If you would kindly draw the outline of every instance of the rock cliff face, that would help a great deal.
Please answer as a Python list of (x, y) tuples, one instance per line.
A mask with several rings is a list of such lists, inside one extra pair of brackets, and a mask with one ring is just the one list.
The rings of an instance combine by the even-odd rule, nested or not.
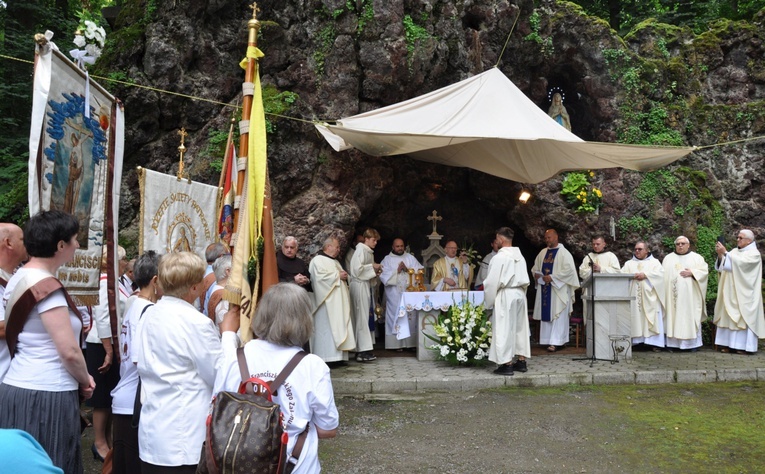
[[(299, 237), (303, 258), (317, 252), (324, 237), (334, 233), (347, 243), (356, 228), (372, 225), (381, 232), (380, 259), (395, 236), (404, 236), (415, 251), (426, 247), (431, 224), (426, 218), (435, 208), (442, 217), (438, 232), (461, 243), (474, 243), (481, 253), (488, 252), (494, 228), (510, 224), (527, 259), (533, 260), (546, 228), (557, 227), (565, 244), (581, 259), (593, 231), (609, 234), (613, 226), (616, 241), (612, 246), (623, 262), (636, 238), (645, 238), (661, 257), (676, 235), (686, 234), (708, 253), (718, 233), (732, 236), (741, 226), (765, 236), (763, 189), (763, 141), (702, 149), (667, 169), (643, 174), (617, 169), (596, 171), (589, 181), (603, 192), (603, 205), (598, 214), (579, 213), (561, 196), (562, 175), (531, 187), (535, 197), (525, 206), (516, 201), (522, 185), (469, 170), (430, 165), (404, 157), (376, 158), (355, 151), (335, 153), (314, 130), (310, 120), (340, 118), (408, 99), (460, 80), (497, 65), (540, 108), (549, 108), (548, 92), (555, 86), (563, 90), (574, 133), (586, 140), (703, 146), (763, 135), (765, 127), (765, 72), (762, 15), (752, 23), (719, 22), (701, 35), (679, 28), (646, 22), (622, 40), (601, 20), (586, 16), (575, 4), (569, 3), (495, 0), (266, 0), (259, 3), (262, 83), (268, 88), (266, 107), (302, 121), (271, 116), (268, 148), (277, 241), (289, 234)], [(126, 1), (111, 38), (112, 44), (99, 64), (99, 72), (121, 71), (138, 84), (208, 99), (204, 101), (119, 85), (116, 93), (125, 103), (128, 129), (125, 184), (121, 206), (126, 237), (134, 234), (137, 207), (135, 165), (172, 173), (177, 165), (178, 128), (187, 128), (188, 166), (194, 179), (216, 184), (218, 177), (209, 164), (220, 157), (211, 152), (210, 137), (226, 133), (233, 109), (220, 103), (237, 104), (243, 73), (238, 64), (246, 48), (246, 22), (252, 14), (244, 2), (225, 0), (189, 0), (182, 2)]]

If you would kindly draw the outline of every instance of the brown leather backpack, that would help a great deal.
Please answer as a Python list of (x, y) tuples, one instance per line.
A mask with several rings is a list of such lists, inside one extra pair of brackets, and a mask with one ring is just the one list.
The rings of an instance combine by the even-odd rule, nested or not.
[[(306, 353), (301, 351), (295, 355), (276, 378), (270, 383), (254, 377), (250, 378), (242, 348), (238, 348), (237, 354), (242, 375), (242, 382), (238, 392), (220, 392), (214, 397), (207, 421), (207, 435), (197, 473), (256, 473), (289, 474), (296, 466), (286, 458), (288, 435), (283, 430), (281, 407), (272, 401), (272, 397)], [(291, 457), (298, 459), (307, 435), (308, 425), (299, 436)]]

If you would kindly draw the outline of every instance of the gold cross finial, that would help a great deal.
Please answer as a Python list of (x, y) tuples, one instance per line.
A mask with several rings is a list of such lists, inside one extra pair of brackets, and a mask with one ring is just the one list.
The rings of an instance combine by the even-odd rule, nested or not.
[(442, 220), (443, 218), (442, 217), (437, 215), (437, 211), (435, 210), (434, 209), (431, 215), (426, 218), (433, 223), (433, 230), (432, 234), (437, 234), (437, 222)]
[(253, 11), (253, 19), (257, 19), (257, 15), (260, 11), (260, 10), (257, 5), (257, 2), (253, 2), (250, 6), (250, 7)]
[(180, 181), (182, 178), (184, 170), (184, 154), (186, 150), (185, 143), (185, 137), (189, 134), (185, 130), (185, 128), (183, 128), (177, 132), (181, 138), (181, 143), (178, 148), (180, 154), (179, 165), (178, 171), (177, 178)]

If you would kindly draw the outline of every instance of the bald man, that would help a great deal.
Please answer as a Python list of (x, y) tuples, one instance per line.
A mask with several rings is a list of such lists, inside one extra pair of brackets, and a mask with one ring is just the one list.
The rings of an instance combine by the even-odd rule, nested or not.
[(23, 231), (19, 226), (9, 223), (0, 223), (0, 287), (4, 288), (17, 267), (27, 258), (27, 254), (23, 240)]
[(580, 287), (577, 271), (572, 255), (559, 241), (558, 232), (554, 229), (547, 229), (544, 235), (546, 247), (539, 252), (531, 271), (535, 280), (537, 290), (534, 307), (533, 318), (540, 321), (540, 344), (547, 345), (548, 352), (555, 352), (557, 348), (563, 346), (569, 342), (569, 319), (574, 306), (575, 290)]
[[(23, 241), (23, 232), (21, 228), (15, 224), (5, 223), (0, 223), (0, 300), (10, 278), (16, 269), (22, 262), (28, 258), (26, 250)], [(5, 340), (4, 308), (0, 303), (0, 382), (2, 381), (10, 363), (10, 355)]]

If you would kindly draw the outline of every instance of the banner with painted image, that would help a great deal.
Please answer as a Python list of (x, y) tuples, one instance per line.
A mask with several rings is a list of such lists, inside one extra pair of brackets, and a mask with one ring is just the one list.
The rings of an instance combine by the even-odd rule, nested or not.
[(139, 251), (152, 250), (162, 253), (190, 251), (204, 257), (205, 250), (208, 245), (219, 240), (217, 231), (218, 223), (217, 205), (220, 191), (218, 187), (183, 179), (139, 167), (138, 172), (141, 198), (139, 240)]
[(98, 303), (98, 290), (103, 246), (115, 240), (114, 230), (118, 227), (118, 208), (124, 144), (124, 114), (116, 99), (58, 51), (53, 43), (49, 42), (39, 48), (35, 68), (33, 103), (30, 134), (29, 183), (28, 196), (31, 216), (42, 210), (60, 210), (74, 215), (81, 225), (77, 238), (80, 245), (73, 260), (61, 267), (57, 276), (80, 305), (94, 305)]

